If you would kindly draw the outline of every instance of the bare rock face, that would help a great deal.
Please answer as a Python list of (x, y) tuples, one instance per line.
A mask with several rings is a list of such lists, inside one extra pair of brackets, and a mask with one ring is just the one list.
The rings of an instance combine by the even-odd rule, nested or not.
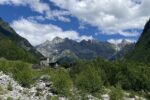
[(46, 88), (46, 84), (44, 82), (41, 82), (37, 83), (36, 89), (39, 90), (44, 90)]
[[(13, 78), (12, 78), (7, 75), (3, 74), (3, 72), (0, 72), (0, 81), (1, 93), (0, 98), (4, 99), (4, 100), (8, 98), (9, 97), (13, 97), (11, 98), (17, 99), (21, 96), (20, 92), (24, 90), (23, 89), (18, 83), (13, 80)], [(10, 89), (10, 87), (13, 89), (9, 90), (8, 89), (8, 85)]]
[(103, 99), (104, 100), (110, 100), (110, 96), (107, 94), (105, 94), (101, 96)]

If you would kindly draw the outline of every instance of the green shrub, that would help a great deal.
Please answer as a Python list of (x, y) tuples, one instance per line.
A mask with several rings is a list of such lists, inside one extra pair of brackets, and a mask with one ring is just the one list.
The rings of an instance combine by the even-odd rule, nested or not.
[(13, 90), (13, 88), (11, 84), (9, 83), (7, 87), (8, 90), (11, 91)]
[(38, 90), (35, 95), (36, 96), (42, 96), (44, 94), (40, 93), (42, 92)]
[(53, 97), (49, 96), (48, 95), (47, 100), (59, 100), (58, 96), (51, 96)]
[(150, 73), (150, 69), (147, 65), (139, 63), (133, 62), (127, 62), (121, 63), (123, 62), (119, 62), (115, 65), (118, 66), (118, 72), (116, 74), (116, 79), (118, 83), (122, 85), (123, 89), (129, 90), (133, 89), (131, 90), (138, 91), (142, 91), (140, 90), (149, 91), (150, 89), (150, 79), (149, 81)]
[(25, 63), (20, 61), (14, 61), (0, 60), (0, 71), (2, 71), (6, 73), (7, 74), (11, 73), (12, 74), (14, 79), (18, 81), (21, 85), (26, 87), (30, 86), (31, 83), (33, 83), (33, 80), (32, 80), (34, 72), (33, 71), (30, 64)]
[(98, 72), (95, 68), (91, 66), (87, 66), (87, 68), (83, 71), (77, 75), (76, 74), (76, 78), (75, 82), (78, 88), (79, 89), (80, 89), (85, 92), (91, 93), (95, 93), (100, 91), (102, 86), (102, 83), (101, 76), (99, 76)]
[[(34, 55), (30, 53), (24, 49), (16, 43), (15, 42), (11, 40), (6, 37), (2, 37), (4, 38), (0, 39), (0, 57), (4, 57), (9, 60), (21, 60), (22, 61), (31, 63), (35, 63), (37, 60)], [(1, 33), (0, 36), (1, 38)]]
[(0, 84), (0, 94), (3, 94), (4, 92), (4, 90), (2, 86)]
[(72, 81), (69, 75), (69, 74), (65, 69), (61, 68), (59, 69), (56, 70), (56, 72), (55, 70), (53, 74), (51, 73), (53, 85), (53, 91), (55, 91), (55, 92), (64, 96), (69, 96), (70, 95), (70, 91), (72, 87)]
[[(71, 68), (70, 75), (73, 80), (75, 80), (76, 85), (80, 87), (77, 88), (81, 89), (81, 87), (87, 88), (87, 86), (86, 86), (88, 83), (84, 81), (81, 80), (85, 79), (87, 80), (89, 79), (85, 77), (89, 76), (86, 74), (90, 73), (90, 71), (86, 72), (87, 71), (87, 67), (90, 66), (90, 67), (95, 69), (97, 74), (96, 76), (100, 76), (104, 86), (114, 86), (118, 84), (120, 84), (123, 89), (127, 90), (140, 91), (144, 90), (145, 91), (150, 91), (150, 79), (149, 81), (150, 73), (150, 69), (149, 65), (144, 64), (142, 63), (130, 61), (123, 60), (119, 61), (116, 61), (110, 62), (106, 60), (100, 59), (102, 58), (96, 58), (98, 59), (88, 61), (84, 60), (79, 61)], [(88, 82), (90, 83), (90, 78)], [(97, 80), (96, 78), (95, 80)], [(92, 74), (91, 75), (92, 77)]]
[(111, 88), (110, 97), (111, 100), (122, 100), (123, 96), (123, 94), (122, 90), (120, 86), (115, 87), (117, 88), (113, 87)]
[(13, 98), (12, 97), (8, 97), (7, 100), (13, 100)]
[(13, 69), (13, 75), (16, 80), (21, 84), (23, 85), (21, 86), (29, 87), (27, 86), (31, 86), (29, 85), (33, 83), (32, 77), (33, 79), (33, 72), (31, 68), (28, 64), (20, 62), (16, 65), (15, 66)]

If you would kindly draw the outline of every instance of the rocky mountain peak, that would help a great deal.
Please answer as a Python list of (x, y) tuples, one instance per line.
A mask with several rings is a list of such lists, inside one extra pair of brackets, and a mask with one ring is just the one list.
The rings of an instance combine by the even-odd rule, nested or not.
[(125, 39), (124, 39), (118, 42), (111, 43), (111, 42), (109, 43), (113, 44), (116, 51), (119, 51), (127, 45), (130, 45), (134, 43)]
[(134, 43), (125, 39), (123, 39), (120, 44), (127, 45)]
[(92, 45), (93, 44), (99, 43), (99, 41), (95, 39), (91, 39), (93, 40), (88, 40), (88, 43), (89, 41)]
[(126, 44), (127, 43), (129, 42), (125, 39), (124, 38), (121, 42)]
[(47, 45), (51, 43), (51, 41), (47, 40), (42, 44)]
[[(96, 40), (83, 40), (80, 42), (78, 42), (74, 40), (72, 40), (68, 38), (63, 39), (59, 37), (55, 37), (52, 41), (47, 41), (43, 44), (41, 44), (35, 48), (37, 49), (37, 50), (45, 56), (47, 57), (47, 55), (50, 56), (61, 56), (61, 54), (65, 55), (67, 55), (62, 53), (67, 50), (68, 52), (68, 49), (71, 55), (71, 53), (73, 54), (77, 57), (83, 59), (92, 59), (98, 57), (102, 57), (108, 59), (113, 56), (115, 52), (116, 53), (117, 49), (118, 51), (122, 50), (123, 47), (127, 44), (128, 44), (128, 41), (124, 40), (119, 44), (121, 45), (117, 44), (119, 45), (114, 45), (110, 43), (106, 42), (104, 42)], [(116, 49), (116, 50), (114, 49), (115, 47)]]
[(55, 45), (56, 44), (64, 42), (64, 39), (63, 39), (59, 37), (55, 37), (52, 41)]

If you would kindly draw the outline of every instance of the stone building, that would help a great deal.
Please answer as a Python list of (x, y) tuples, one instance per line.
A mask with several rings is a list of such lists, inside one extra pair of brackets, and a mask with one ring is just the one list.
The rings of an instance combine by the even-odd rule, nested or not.
[(40, 63), (41, 66), (46, 66), (57, 67), (58, 65), (57, 60), (53, 58), (47, 58), (49, 57), (45, 58), (41, 58)]
[(40, 65), (43, 66), (49, 66), (50, 60), (50, 58), (49, 58), (44, 57), (40, 59)]

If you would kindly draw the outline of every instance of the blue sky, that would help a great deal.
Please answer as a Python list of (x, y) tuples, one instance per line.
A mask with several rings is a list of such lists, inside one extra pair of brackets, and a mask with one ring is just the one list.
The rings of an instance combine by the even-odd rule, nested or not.
[(0, 16), (6, 21), (15, 29), (17, 33), (26, 38), (34, 45), (37, 45), (47, 40), (51, 40), (55, 37), (58, 36), (62, 38), (66, 38), (67, 37), (74, 40), (80, 41), (84, 39), (86, 40), (91, 39), (96, 39), (102, 41), (117, 42), (122, 39), (126, 39), (130, 41), (136, 41), (139, 37), (143, 29), (145, 22), (149, 19), (149, 15), (150, 1), (148, 0), (91, 0), (29, 0), (31, 1), (25, 0), (0, 0)]

